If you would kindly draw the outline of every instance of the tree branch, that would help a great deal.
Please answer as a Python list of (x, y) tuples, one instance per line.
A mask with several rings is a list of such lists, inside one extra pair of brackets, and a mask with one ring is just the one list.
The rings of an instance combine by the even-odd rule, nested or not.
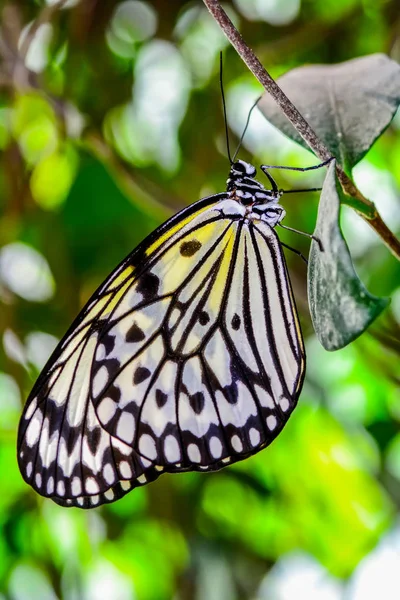
[[(280, 107), (285, 115), (305, 141), (310, 148), (323, 162), (331, 157), (331, 153), (301, 114), (266, 70), (251, 49), (247, 44), (217, 0), (203, 0), (205, 5), (226, 36), (249, 69), (265, 89), (274, 99)], [(373, 202), (363, 196), (341, 167), (337, 164), (337, 174), (347, 198), (346, 203), (356, 210), (365, 221), (372, 227), (395, 257), (400, 260), (400, 242), (389, 229), (380, 216)]]
[(329, 150), (317, 136), (305, 119), (266, 70), (250, 48), (246, 43), (220, 4), (218, 0), (203, 0), (206, 6), (242, 59), (253, 74), (278, 104), (286, 116), (316, 155), (320, 158), (322, 162), (330, 158), (331, 154)]

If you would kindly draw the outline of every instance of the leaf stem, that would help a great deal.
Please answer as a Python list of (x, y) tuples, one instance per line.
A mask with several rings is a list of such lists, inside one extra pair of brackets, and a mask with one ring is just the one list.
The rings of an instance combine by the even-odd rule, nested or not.
[[(280, 107), (285, 115), (315, 154), (323, 161), (331, 157), (330, 151), (319, 138), (308, 123), (263, 66), (257, 57), (244, 40), (220, 4), (219, 0), (203, 0), (205, 5), (226, 36), (249, 69)], [(400, 260), (400, 242), (389, 229), (380, 216), (374, 204), (362, 194), (341, 167), (337, 164), (337, 174), (346, 195), (344, 199), (347, 204), (357, 211), (364, 220), (372, 227), (395, 257)]]

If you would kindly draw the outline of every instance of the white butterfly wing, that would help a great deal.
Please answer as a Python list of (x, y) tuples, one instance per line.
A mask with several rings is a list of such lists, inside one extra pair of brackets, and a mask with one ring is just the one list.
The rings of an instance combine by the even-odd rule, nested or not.
[(95, 294), (53, 355), (30, 395), (20, 425), (18, 448), (19, 465), (24, 478), (40, 493), (63, 505), (89, 507), (119, 498), (131, 488), (155, 479), (162, 471), (213, 470), (242, 459), (269, 444), (284, 426), (297, 401), (304, 374), (305, 361), (302, 340), (281, 246), (273, 229), (260, 221), (248, 221), (228, 209), (233, 204), (223, 195), (202, 200), (164, 224), (121, 264)]

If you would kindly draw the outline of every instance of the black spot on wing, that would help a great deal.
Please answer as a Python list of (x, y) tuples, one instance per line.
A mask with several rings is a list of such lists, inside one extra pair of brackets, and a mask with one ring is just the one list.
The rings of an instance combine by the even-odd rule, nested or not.
[(113, 383), (111, 385), (107, 387), (106, 395), (114, 401), (118, 403), (121, 397), (121, 391), (119, 387)]
[(138, 366), (135, 371), (133, 379), (133, 383), (137, 385), (138, 384), (142, 383), (144, 381), (149, 377), (150, 377), (151, 373), (147, 368)]
[(231, 404), (236, 404), (238, 400), (238, 390), (237, 386), (235, 382), (233, 382), (229, 385), (224, 386), (223, 391), (224, 394), (227, 401)]
[(70, 427), (66, 419), (63, 424), (63, 435), (66, 442), (67, 452), (71, 455), (76, 445), (80, 436), (81, 432), (79, 427)]
[(155, 397), (156, 401), (158, 407), (161, 408), (165, 405), (168, 399), (168, 395), (161, 390), (160, 389), (156, 389), (155, 393)]
[(180, 254), (185, 257), (190, 257), (200, 250), (201, 246), (201, 243), (197, 240), (189, 240), (191, 241), (186, 241), (181, 244), (180, 249)]
[(49, 438), (58, 433), (63, 425), (64, 419), (64, 409), (59, 407), (52, 398), (47, 398), (45, 406), (46, 408), (46, 416), (48, 420), (49, 426)]
[(150, 273), (145, 273), (139, 278), (137, 287), (137, 291), (143, 295), (144, 300), (149, 301), (153, 299), (157, 295), (160, 282), (159, 278), (153, 273), (149, 272)]
[(93, 375), (92, 379), (96, 377), (98, 373), (103, 366), (106, 367), (107, 370), (109, 374), (114, 372), (118, 370), (120, 365), (119, 361), (115, 358), (108, 358), (94, 362), (93, 369)]
[(133, 323), (133, 324), (130, 328), (126, 334), (126, 339), (125, 337), (126, 342), (130, 343), (133, 342), (139, 342), (144, 340), (145, 339), (145, 335), (144, 333), (136, 323)]
[(103, 344), (105, 348), (105, 352), (106, 356), (110, 354), (114, 349), (115, 345), (115, 336), (111, 335), (108, 331), (102, 336), (101, 341), (102, 345)]
[(205, 325), (210, 321), (210, 317), (208, 313), (206, 311), (202, 311), (199, 316), (199, 323), (204, 326)]
[(203, 410), (205, 402), (203, 393), (202, 392), (198, 392), (189, 396), (189, 402), (191, 407), (195, 413), (199, 415)]
[(90, 433), (87, 437), (88, 447), (94, 456), (97, 452), (101, 437), (101, 431), (100, 427), (95, 427)]
[(238, 330), (239, 329), (241, 324), (241, 320), (238, 314), (236, 312), (232, 319), (231, 324), (231, 325), (234, 330)]

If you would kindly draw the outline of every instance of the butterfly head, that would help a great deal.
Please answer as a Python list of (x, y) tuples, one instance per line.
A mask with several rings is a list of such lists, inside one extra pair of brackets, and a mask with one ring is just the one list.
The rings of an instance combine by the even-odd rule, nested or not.
[(257, 172), (255, 167), (253, 165), (242, 160), (237, 160), (231, 164), (230, 176), (241, 178), (245, 177), (254, 178)]
[(264, 185), (255, 179), (257, 171), (253, 165), (242, 160), (238, 160), (232, 163), (227, 184), (227, 191), (229, 195), (229, 200), (234, 200), (246, 208), (245, 214), (247, 219), (266, 221), (272, 228), (283, 219), (285, 215), (283, 207), (279, 205), (279, 201), (281, 194), (277, 188), (269, 190), (264, 187)]
[(256, 169), (253, 165), (242, 160), (238, 160), (232, 163), (227, 183), (227, 191), (232, 198), (246, 205), (252, 205), (256, 203), (275, 202), (279, 201), (279, 195), (272, 190), (267, 190), (260, 182), (255, 179), (257, 173)]

